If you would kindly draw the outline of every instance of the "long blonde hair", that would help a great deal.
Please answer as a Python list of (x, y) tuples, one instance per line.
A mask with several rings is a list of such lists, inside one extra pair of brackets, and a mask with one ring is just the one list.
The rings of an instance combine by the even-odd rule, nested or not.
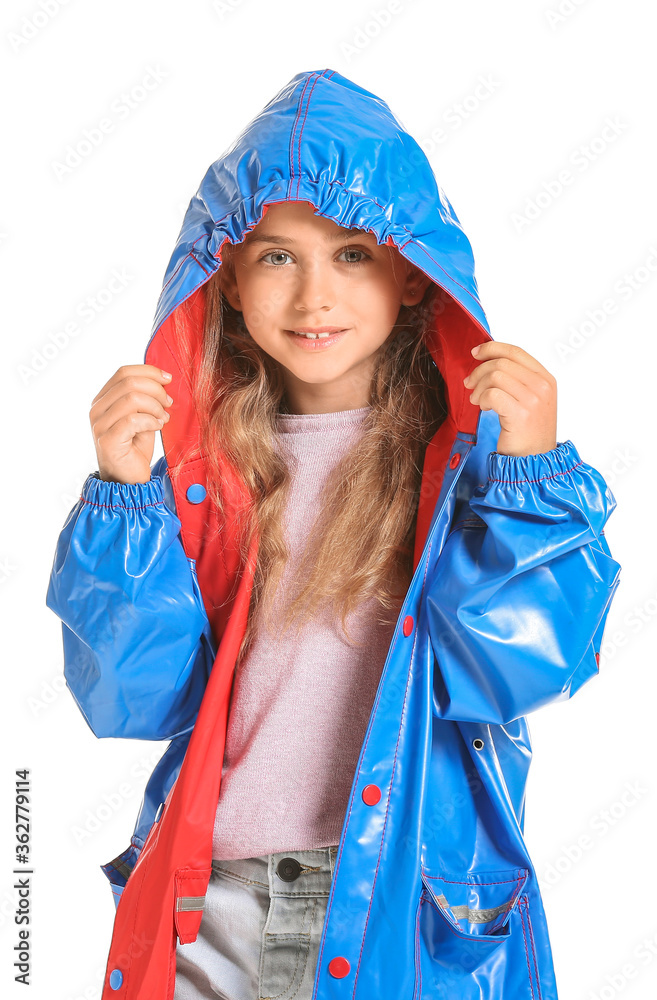
[[(323, 487), (319, 506), (322, 512), (321, 525), (311, 533), (290, 584), (290, 602), (283, 620), (276, 620), (276, 634), (281, 635), (297, 621), (297, 634), (325, 606), (339, 617), (348, 642), (346, 619), (362, 601), (374, 597), (382, 610), (394, 610), (394, 619), (378, 616), (380, 624), (394, 623), (412, 576), (415, 527), (425, 448), (446, 416), (444, 381), (427, 348), (425, 334), (428, 324), (435, 321), (437, 286), (431, 281), (419, 306), (402, 306), (392, 333), (377, 353), (370, 389), (370, 412), (366, 414), (360, 439), (336, 467)], [(239, 515), (240, 556), (244, 565), (253, 531), (258, 531), (259, 544), (246, 632), (237, 657), (238, 666), (253, 642), (257, 618), (270, 608), (289, 555), (282, 522), (292, 474), (275, 444), (276, 418), (284, 406), (284, 383), (278, 363), (257, 345), (244, 325), (241, 312), (233, 309), (221, 289), (221, 275), (226, 263), (206, 282), (204, 330), (200, 362), (192, 371), (192, 389), (201, 427), (201, 446), (207, 465), (207, 491), (212, 501), (223, 511), (220, 453), (247, 488), (248, 502)]]

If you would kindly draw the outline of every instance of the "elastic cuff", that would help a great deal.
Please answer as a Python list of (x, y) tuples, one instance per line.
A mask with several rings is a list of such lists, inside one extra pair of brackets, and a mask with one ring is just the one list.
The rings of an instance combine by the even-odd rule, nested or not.
[(520, 456), (511, 456), (492, 451), (488, 457), (488, 483), (497, 482), (509, 484), (540, 481), (569, 473), (583, 462), (571, 440), (559, 442), (555, 448), (547, 452)]
[(139, 509), (164, 502), (162, 480), (160, 476), (151, 476), (151, 480), (147, 483), (127, 484), (101, 480), (98, 471), (89, 475), (83, 486), (81, 493), (81, 500), (96, 506), (125, 508), (126, 509)]

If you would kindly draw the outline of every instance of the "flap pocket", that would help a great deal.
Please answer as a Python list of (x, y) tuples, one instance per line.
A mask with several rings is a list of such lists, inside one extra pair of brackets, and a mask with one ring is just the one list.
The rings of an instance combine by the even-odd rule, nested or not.
[(529, 869), (521, 868), (457, 874), (442, 871), (433, 873), (422, 866), (422, 880), (430, 900), (453, 931), (457, 934), (472, 938), (484, 937), (502, 939), (510, 935), (509, 918), (526, 883), (529, 873)]
[(477, 872), (453, 873), (442, 870), (432, 871), (422, 867), (421, 872), (423, 886), (419, 930), (425, 948), (435, 967), (450, 971), (450, 976), (458, 969), (468, 978), (476, 968), (483, 977), (495, 968), (499, 981), (505, 981), (506, 971), (523, 956), (515, 953), (522, 948), (522, 935), (512, 934), (518, 902), (528, 877), (530, 870), (522, 868)]
[(206, 869), (180, 869), (175, 872), (174, 920), (176, 932), (181, 944), (190, 943), (196, 940), (202, 917), (205, 900), (205, 895), (212, 870), (210, 866)]
[(531, 976), (521, 907), (527, 900), (525, 888), (530, 872), (525, 868), (453, 873), (441, 868), (429, 870), (421, 866), (422, 893), (416, 935), (418, 975), (433, 984), (436, 996), (471, 997), (487, 1000), (503, 996), (521, 1000), (532, 1000), (536, 996)]

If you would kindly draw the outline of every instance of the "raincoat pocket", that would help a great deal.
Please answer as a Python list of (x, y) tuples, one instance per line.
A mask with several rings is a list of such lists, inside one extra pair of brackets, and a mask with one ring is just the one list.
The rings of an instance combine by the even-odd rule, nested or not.
[(422, 890), (418, 917), (416, 951), (419, 961), (415, 998), (454, 995), (466, 1000), (486, 1000), (503, 996), (513, 996), (515, 1000), (533, 996), (532, 974), (527, 963), (520, 905), (524, 899), (522, 893), (529, 875), (529, 869), (521, 868), (477, 872), (455, 873), (421, 867)]

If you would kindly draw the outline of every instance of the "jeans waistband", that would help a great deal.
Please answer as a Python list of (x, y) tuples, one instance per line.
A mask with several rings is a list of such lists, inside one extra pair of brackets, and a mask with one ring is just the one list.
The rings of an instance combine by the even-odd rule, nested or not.
[(328, 895), (335, 865), (335, 861), (339, 845), (315, 849), (283, 851), (244, 859), (213, 859), (212, 864), (213, 873), (238, 880), (245, 884), (266, 889), (270, 896)]

